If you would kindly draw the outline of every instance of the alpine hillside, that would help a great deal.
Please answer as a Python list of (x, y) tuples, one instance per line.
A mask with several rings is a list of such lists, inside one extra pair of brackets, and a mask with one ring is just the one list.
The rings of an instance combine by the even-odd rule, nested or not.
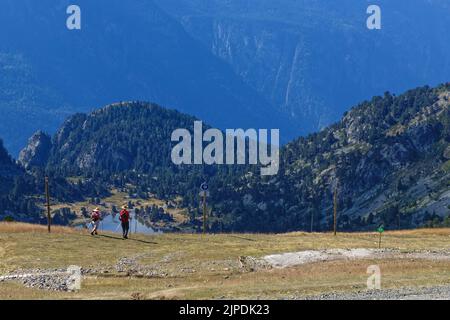
[[(297, 139), (281, 149), (280, 170), (276, 176), (260, 177), (258, 166), (240, 166), (174, 165), (171, 160), (171, 132), (177, 128), (191, 129), (196, 118), (149, 103), (133, 102), (113, 104), (88, 114), (77, 114), (66, 120), (54, 137), (47, 159), (28, 157), (28, 162), (21, 161), (25, 167), (32, 167), (28, 163), (42, 163), (41, 168), (34, 167), (35, 173), (44, 170), (52, 176), (69, 178), (70, 184), (83, 195), (83, 190), (100, 195), (102, 189), (118, 188), (143, 198), (176, 199), (179, 206), (187, 209), (187, 213), (199, 207), (198, 186), (205, 180), (209, 182), (211, 211), (210, 228), (214, 230), (278, 232), (296, 230), (325, 231), (331, 227), (333, 207), (333, 195), (336, 190), (338, 214), (338, 228), (348, 230), (362, 230), (371, 229), (382, 223), (389, 228), (410, 228), (428, 224), (440, 226), (448, 215), (450, 202), (449, 183), (450, 143), (449, 84), (434, 88), (421, 87), (396, 96), (387, 92), (383, 96), (361, 103), (346, 114), (341, 121), (317, 133)], [(20, 154), (27, 155), (37, 143), (33, 137), (28, 147)]]
[(442, 223), (445, 218), (449, 223), (450, 199), (450, 84), (435, 88), (423, 87), (408, 91), (398, 96), (387, 93), (382, 97), (376, 97), (360, 104), (346, 113), (341, 121), (319, 132), (290, 143), (281, 150), (281, 161), (279, 175), (263, 179), (259, 175), (248, 174), (232, 187), (236, 195), (234, 199), (222, 199), (219, 193), (215, 201), (223, 200), (219, 211), (230, 210), (231, 229), (276, 231), (299, 230), (323, 231), (332, 229), (333, 217), (334, 193), (336, 193), (338, 218), (338, 228), (346, 230), (374, 230), (377, 225), (383, 224), (388, 228), (408, 228)]

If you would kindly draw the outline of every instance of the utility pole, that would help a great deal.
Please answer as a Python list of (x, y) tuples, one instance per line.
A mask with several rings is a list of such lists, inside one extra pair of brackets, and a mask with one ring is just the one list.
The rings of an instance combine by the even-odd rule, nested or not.
[(333, 201), (334, 221), (334, 234), (336, 237), (337, 231), (337, 187), (336, 185), (334, 192)]
[(310, 232), (312, 233), (314, 229), (314, 216), (318, 210), (318, 205), (317, 207), (316, 201), (314, 197), (314, 196), (311, 197), (312, 205), (311, 215), (311, 219), (310, 224), (311, 222), (310, 228)]
[(380, 249), (381, 248), (381, 244), (382, 234), (380, 231), (379, 236), (379, 244), (378, 248)]
[(206, 202), (206, 198), (208, 194), (208, 185), (205, 181), (204, 183), (202, 183), (200, 187), (201, 191), (200, 194), (202, 197), (203, 216), (203, 234), (207, 233), (206, 232), (206, 224), (207, 214), (206, 210), (207, 210)]
[(202, 199), (203, 205), (203, 234), (207, 233), (206, 232), (206, 191), (204, 191), (203, 194), (203, 201)]
[(45, 180), (45, 189), (47, 208), (47, 214), (48, 230), (49, 234), (51, 231), (51, 213), (50, 204), (49, 185), (49, 179), (46, 175)]

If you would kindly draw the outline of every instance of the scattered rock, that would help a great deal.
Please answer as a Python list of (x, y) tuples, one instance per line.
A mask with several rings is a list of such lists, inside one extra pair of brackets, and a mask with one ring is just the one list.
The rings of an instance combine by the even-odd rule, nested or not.
[(409, 288), (411, 287), (395, 289), (367, 290), (358, 290), (350, 293), (334, 292), (315, 296), (303, 297), (294, 296), (289, 298), (301, 300), (450, 300), (450, 286), (437, 286), (435, 287)]
[(65, 269), (54, 269), (48, 270), (36, 269), (31, 270), (17, 270), (9, 275), (0, 277), (0, 282), (9, 281), (18, 281), (26, 287), (39, 289), (43, 290), (58, 291), (70, 291), (75, 281), (72, 275)]
[(263, 269), (270, 269), (271, 265), (262, 259), (260, 259), (248, 256), (242, 256), (238, 257), (239, 267), (245, 271), (250, 272), (251, 272)]

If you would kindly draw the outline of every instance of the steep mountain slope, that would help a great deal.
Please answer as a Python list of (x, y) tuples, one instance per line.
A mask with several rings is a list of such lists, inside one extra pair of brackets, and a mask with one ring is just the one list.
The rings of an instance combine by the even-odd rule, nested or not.
[(134, 170), (138, 172), (151, 172), (152, 168), (165, 168), (174, 167), (170, 160), (171, 148), (171, 132), (178, 128), (193, 128), (193, 124), (196, 119), (173, 110), (168, 110), (153, 104), (137, 102), (124, 102), (106, 106), (89, 114), (77, 114), (67, 119), (54, 136), (52, 150), (48, 164), (49, 168), (57, 168), (65, 172), (69, 175), (90, 174), (101, 174), (104, 170), (107, 174)]
[(440, 221), (450, 213), (450, 83), (434, 89), (425, 87), (409, 91), (397, 97), (387, 93), (382, 97), (376, 97), (359, 105), (346, 114), (340, 122), (317, 133), (294, 141), (282, 149), (280, 170), (278, 176), (263, 179), (256, 175), (247, 175), (233, 186), (235, 197), (226, 200), (216, 195), (214, 201), (220, 202), (219, 209), (234, 208), (228, 217), (229, 229), (278, 231), (295, 230), (329, 230), (332, 224), (333, 194), (337, 189), (338, 227), (345, 230), (372, 229), (381, 222), (388, 228), (407, 228)]
[(40, 210), (36, 208), (34, 200), (29, 197), (31, 193), (35, 192), (34, 186), (35, 187), (33, 178), (26, 174), (24, 170), (17, 165), (7, 152), (3, 145), (3, 142), (0, 138), (0, 222), (6, 217), (12, 217), (23, 221), (36, 222), (40, 213)]
[(118, 101), (141, 100), (155, 101), (195, 115), (217, 127), (279, 127), (285, 124), (258, 93), (248, 86), (235, 74), (230, 66), (216, 57), (186, 33), (182, 26), (148, 0), (137, 0), (130, 2), (117, 0), (99, 1), (81, 0), (76, 3), (81, 7), (82, 29), (78, 31), (68, 31), (65, 24), (67, 19), (66, 8), (72, 1), (32, 0), (3, 0), (0, 12), (0, 65), (3, 74), (0, 79), (1, 109), (6, 111), (6, 117), (0, 117), (0, 134), (5, 138), (12, 153), (16, 154), (25, 144), (31, 133), (40, 129), (53, 133), (62, 119), (61, 112), (85, 112), (94, 106), (103, 105)]
[(38, 81), (36, 73), (30, 63), (23, 55), (17, 54), (2, 53), (2, 44), (0, 44), (0, 110), (1, 114), (0, 121), (0, 136), (5, 137), (5, 145), (12, 153), (16, 155), (19, 149), (25, 145), (26, 139), (34, 132), (39, 129), (47, 131), (52, 131), (56, 127), (67, 117), (74, 112), (66, 106), (60, 96), (48, 87)]
[[(335, 1), (289, 0), (273, 1), (269, 0), (231, 1), (209, 0), (156, 0), (157, 4), (177, 18), (191, 35), (202, 42), (215, 55), (228, 62), (242, 79), (260, 93), (278, 109), (295, 119), (300, 133), (316, 131), (339, 119), (347, 108), (367, 98), (387, 91), (402, 92), (410, 88), (427, 84), (434, 85), (447, 81), (450, 73), (449, 43), (444, 35), (450, 27), (450, 7), (447, 0), (399, 0), (363, 1), (345, 0)], [(371, 31), (366, 28), (366, 9), (371, 4), (380, 5), (382, 12), (382, 30)]]
[(13, 160), (7, 152), (3, 145), (3, 142), (0, 138), (0, 187), (2, 192), (4, 192), (11, 188), (11, 182), (13, 178), (22, 173), (18, 166), (16, 166)]

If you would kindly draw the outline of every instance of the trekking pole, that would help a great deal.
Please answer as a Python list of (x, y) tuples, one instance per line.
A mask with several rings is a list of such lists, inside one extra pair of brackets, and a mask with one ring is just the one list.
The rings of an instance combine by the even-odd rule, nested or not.
[(88, 232), (91, 232), (92, 223), (94, 222), (90, 221), (89, 223), (86, 223), (86, 225)]

